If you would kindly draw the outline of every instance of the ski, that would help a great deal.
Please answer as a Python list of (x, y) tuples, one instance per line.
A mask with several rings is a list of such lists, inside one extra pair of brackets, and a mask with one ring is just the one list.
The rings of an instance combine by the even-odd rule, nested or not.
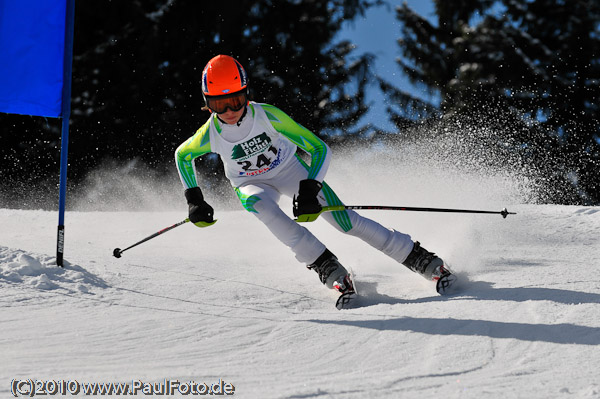
[(338, 300), (336, 302), (336, 308), (339, 310), (353, 308), (357, 303), (358, 298), (358, 294), (355, 292), (348, 292), (339, 296)]
[(353, 308), (358, 304), (359, 297), (354, 277), (352, 270), (350, 270), (348, 277), (350, 279), (351, 287), (349, 290), (341, 294), (338, 298), (336, 302), (336, 308), (339, 310)]
[(449, 272), (445, 273), (436, 281), (436, 291), (441, 295), (447, 295), (451, 292), (453, 287), (457, 280), (456, 275)]

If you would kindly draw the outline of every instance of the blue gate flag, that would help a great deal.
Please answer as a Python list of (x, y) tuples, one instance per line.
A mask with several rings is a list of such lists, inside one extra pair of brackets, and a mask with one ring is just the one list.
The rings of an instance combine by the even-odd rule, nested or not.
[(62, 117), (62, 107), (64, 71), (65, 37), (67, 18), (67, 1), (31, 0), (0, 0), (0, 112), (50, 117)]
[(74, 27), (74, 10), (75, 0), (0, 0), (0, 112), (48, 117), (62, 118), (59, 194), (59, 218), (57, 240), (57, 266), (63, 266), (64, 248), (64, 216), (65, 212), (67, 175), (72, 63)]

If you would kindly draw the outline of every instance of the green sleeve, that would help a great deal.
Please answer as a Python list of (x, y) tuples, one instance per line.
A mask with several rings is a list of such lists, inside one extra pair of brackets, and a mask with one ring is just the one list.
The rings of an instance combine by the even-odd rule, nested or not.
[(179, 146), (175, 153), (175, 159), (179, 175), (182, 182), (186, 189), (188, 188), (197, 187), (196, 173), (193, 161), (196, 158), (211, 151), (209, 135), (210, 118), (195, 134)]
[(261, 104), (264, 110), (273, 127), (293, 143), (311, 155), (311, 160), (308, 178), (322, 181), (328, 165), (330, 157), (330, 152), (328, 147), (322, 140), (309, 130), (299, 124), (281, 110), (274, 106), (266, 104)]

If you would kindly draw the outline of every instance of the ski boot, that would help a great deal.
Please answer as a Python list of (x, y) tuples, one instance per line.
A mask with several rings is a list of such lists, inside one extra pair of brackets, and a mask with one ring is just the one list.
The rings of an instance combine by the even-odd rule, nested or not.
[(325, 251), (313, 264), (307, 265), (307, 268), (316, 271), (321, 282), (329, 288), (337, 291), (341, 294), (336, 303), (336, 308), (341, 309), (347, 307), (355, 299), (356, 294), (351, 276), (345, 268), (340, 264), (335, 255), (326, 249)]
[(329, 288), (334, 288), (334, 282), (339, 281), (343, 281), (344, 277), (348, 274), (347, 270), (339, 263), (336, 256), (327, 249), (326, 249), (323, 254), (319, 256), (315, 262), (307, 266), (308, 269), (313, 270), (317, 273), (321, 282)]
[(407, 267), (425, 278), (436, 282), (436, 291), (441, 294), (446, 293), (452, 284), (456, 281), (456, 277), (443, 262), (443, 260), (438, 257), (433, 253), (420, 246), (420, 242), (416, 241), (411, 252), (403, 263)]

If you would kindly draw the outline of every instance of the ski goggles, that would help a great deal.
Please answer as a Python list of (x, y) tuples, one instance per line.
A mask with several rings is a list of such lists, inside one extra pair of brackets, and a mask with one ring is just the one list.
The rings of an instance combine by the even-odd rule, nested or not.
[(218, 114), (224, 113), (229, 109), (235, 112), (241, 110), (247, 103), (247, 94), (245, 89), (241, 91), (230, 94), (218, 96), (212, 96), (204, 95), (207, 107), (214, 112)]

